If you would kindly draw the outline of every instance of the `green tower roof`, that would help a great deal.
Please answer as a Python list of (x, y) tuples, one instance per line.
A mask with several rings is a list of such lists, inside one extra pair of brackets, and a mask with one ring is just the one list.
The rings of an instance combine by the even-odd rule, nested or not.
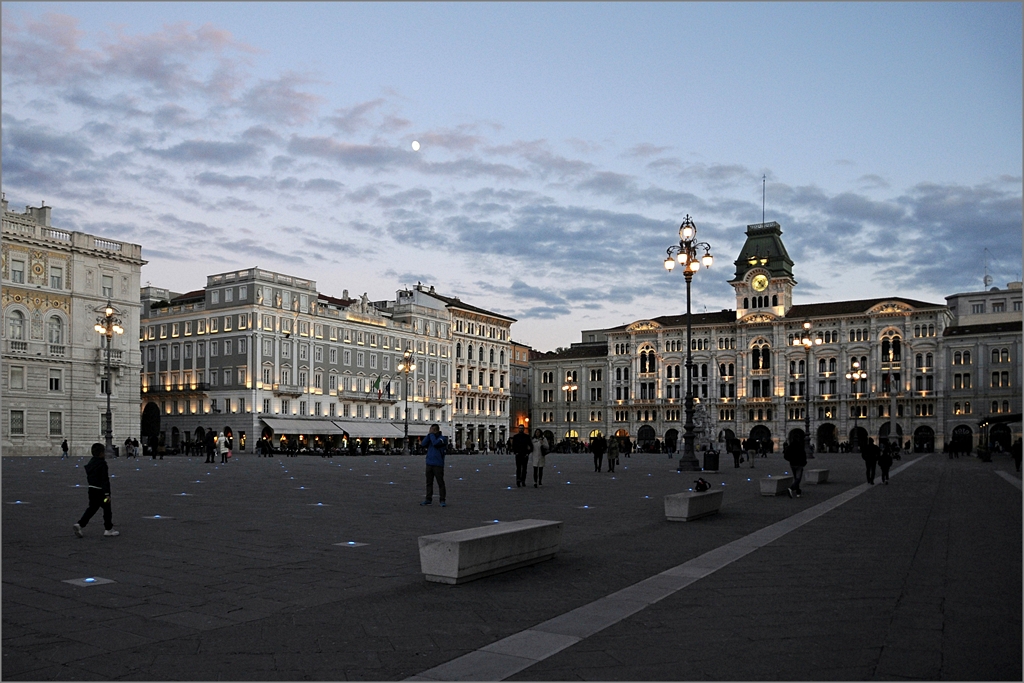
[(793, 264), (781, 239), (781, 226), (776, 222), (771, 222), (748, 225), (746, 232), (747, 238), (735, 263), (736, 269), (734, 279), (729, 282), (741, 282), (749, 270), (755, 267), (765, 268), (770, 272), (772, 277), (793, 277), (792, 268)]

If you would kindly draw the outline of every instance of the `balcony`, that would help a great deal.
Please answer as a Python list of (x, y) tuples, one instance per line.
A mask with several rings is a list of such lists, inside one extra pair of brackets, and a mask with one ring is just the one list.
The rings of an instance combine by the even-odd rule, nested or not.
[(8, 340), (7, 347), (8, 353), (15, 354), (28, 354), (28, 341)]
[(49, 344), (48, 347), (49, 355), (55, 357), (67, 357), (67, 350), (66, 346), (62, 345), (53, 344)]
[(304, 388), (298, 385), (288, 384), (272, 384), (273, 391), (276, 396), (283, 396), (298, 397), (302, 396), (305, 390)]
[(162, 395), (166, 396), (174, 394), (177, 395), (205, 393), (211, 389), (209, 383), (197, 383), (196, 384), (160, 385), (162, 386), (153, 385), (142, 388), (142, 393), (149, 395)]
[[(110, 363), (113, 365), (120, 365), (123, 361), (123, 350), (111, 349), (110, 352)], [(98, 348), (96, 351), (96, 362), (100, 364), (105, 364), (107, 356), (105, 348)]]

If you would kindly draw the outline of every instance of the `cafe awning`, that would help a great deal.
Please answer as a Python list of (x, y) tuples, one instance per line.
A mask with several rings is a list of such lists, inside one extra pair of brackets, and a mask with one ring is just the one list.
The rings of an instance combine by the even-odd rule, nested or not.
[[(429, 432), (429, 425), (421, 423), (410, 423), (408, 426), (408, 432), (410, 436), (418, 436), (416, 437), (426, 436)], [(398, 430), (398, 437), (404, 437), (404, 423), (394, 423), (395, 428)]]
[(394, 425), (389, 422), (384, 421), (364, 420), (334, 420), (335, 426), (346, 433), (352, 438), (401, 438), (403, 434), (400, 429), (395, 429)]
[(260, 417), (261, 421), (273, 430), (276, 435), (339, 435), (343, 432), (330, 419), (300, 418), (282, 418)]

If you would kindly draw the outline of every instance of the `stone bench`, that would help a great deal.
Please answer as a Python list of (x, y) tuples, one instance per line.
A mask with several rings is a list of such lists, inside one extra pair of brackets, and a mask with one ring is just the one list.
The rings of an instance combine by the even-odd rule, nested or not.
[(822, 484), (828, 482), (829, 469), (808, 469), (804, 471), (803, 483)]
[(421, 569), (428, 581), (450, 584), (459, 584), (543, 561), (552, 558), (559, 549), (563, 523), (559, 521), (524, 519), (438, 534), (422, 536), (418, 538)]
[(720, 489), (712, 489), (707, 491), (697, 492), (686, 492), (664, 496), (665, 517), (669, 521), (688, 521), (717, 513), (721, 507), (724, 491)]
[(762, 496), (776, 496), (782, 493), (788, 488), (792, 486), (794, 482), (794, 476), (779, 476), (777, 477), (762, 477), (760, 480), (760, 492)]

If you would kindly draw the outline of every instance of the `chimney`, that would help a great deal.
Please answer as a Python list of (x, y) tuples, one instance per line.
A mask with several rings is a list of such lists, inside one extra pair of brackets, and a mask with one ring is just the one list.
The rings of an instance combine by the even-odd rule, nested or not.
[(34, 207), (26, 206), (26, 213), (31, 215), (33, 219), (36, 223), (45, 227), (50, 227), (51, 207), (46, 206), (44, 202), (41, 202), (41, 207)]
[(342, 297), (345, 301), (349, 299), (349, 293), (347, 289), (343, 289)]

